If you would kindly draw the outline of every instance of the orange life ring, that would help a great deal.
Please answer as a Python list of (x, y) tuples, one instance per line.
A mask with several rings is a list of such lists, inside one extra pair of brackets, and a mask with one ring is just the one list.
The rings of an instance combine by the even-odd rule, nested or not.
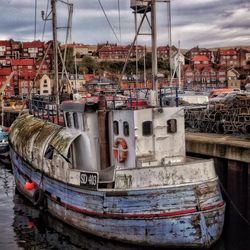
[[(114, 143), (113, 148), (113, 152), (114, 156), (119, 163), (124, 163), (126, 161), (128, 154), (128, 148), (125, 140), (121, 138), (117, 138)], [(118, 147), (121, 146), (121, 149)]]

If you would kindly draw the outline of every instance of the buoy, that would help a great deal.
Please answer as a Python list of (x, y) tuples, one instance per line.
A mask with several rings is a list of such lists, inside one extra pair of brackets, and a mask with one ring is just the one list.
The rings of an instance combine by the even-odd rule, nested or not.
[[(113, 152), (114, 156), (118, 162), (123, 163), (126, 161), (128, 154), (128, 148), (126, 142), (123, 138), (117, 138), (114, 143), (113, 146)], [(119, 147), (121, 144), (121, 149), (119, 149)], [(122, 153), (120, 154), (119, 155), (119, 150)]]
[(33, 190), (35, 188), (35, 184), (33, 182), (29, 182), (29, 181), (25, 183), (25, 189), (28, 190)]
[(10, 132), (11, 128), (10, 130), (10, 127), (6, 127), (2, 130), (5, 132)]
[(33, 221), (29, 220), (27, 224), (28, 229), (33, 229), (34, 228), (34, 224)]

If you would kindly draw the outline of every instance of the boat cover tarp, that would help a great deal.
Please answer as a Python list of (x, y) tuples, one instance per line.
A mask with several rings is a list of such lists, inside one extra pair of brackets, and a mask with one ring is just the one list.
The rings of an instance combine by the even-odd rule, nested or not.
[(58, 132), (52, 139), (49, 144), (61, 155), (65, 158), (68, 158), (68, 153), (71, 143), (82, 133), (78, 131), (74, 131), (64, 128)]
[(43, 163), (44, 153), (50, 144), (63, 158), (67, 158), (69, 149), (71, 144), (81, 133), (77, 131), (73, 133), (67, 129), (60, 126), (44, 120), (36, 118), (30, 115), (25, 114), (21, 116), (13, 123), (11, 127), (11, 131), (9, 137), (10, 144), (14, 151), (26, 161), (31, 164), (35, 168), (41, 168)]

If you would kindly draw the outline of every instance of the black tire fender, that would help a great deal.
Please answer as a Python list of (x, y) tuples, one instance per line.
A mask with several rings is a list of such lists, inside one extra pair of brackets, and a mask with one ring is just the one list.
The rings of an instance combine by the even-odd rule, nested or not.
[(32, 200), (34, 205), (37, 206), (43, 205), (44, 197), (44, 192), (40, 189), (39, 188), (35, 190), (33, 195)]

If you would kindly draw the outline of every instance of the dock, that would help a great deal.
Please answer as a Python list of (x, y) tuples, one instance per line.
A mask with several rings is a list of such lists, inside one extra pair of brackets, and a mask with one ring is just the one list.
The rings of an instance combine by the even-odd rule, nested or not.
[(223, 189), (225, 198), (227, 202), (227, 206), (233, 206), (238, 214), (245, 218), (249, 224), (250, 216), (250, 201), (249, 197), (250, 189), (250, 138), (242, 138), (237, 136), (207, 133), (186, 133), (186, 146), (187, 154), (191, 156), (198, 156), (202, 158), (212, 158), (214, 159), (216, 171), (220, 179), (221, 187)]

